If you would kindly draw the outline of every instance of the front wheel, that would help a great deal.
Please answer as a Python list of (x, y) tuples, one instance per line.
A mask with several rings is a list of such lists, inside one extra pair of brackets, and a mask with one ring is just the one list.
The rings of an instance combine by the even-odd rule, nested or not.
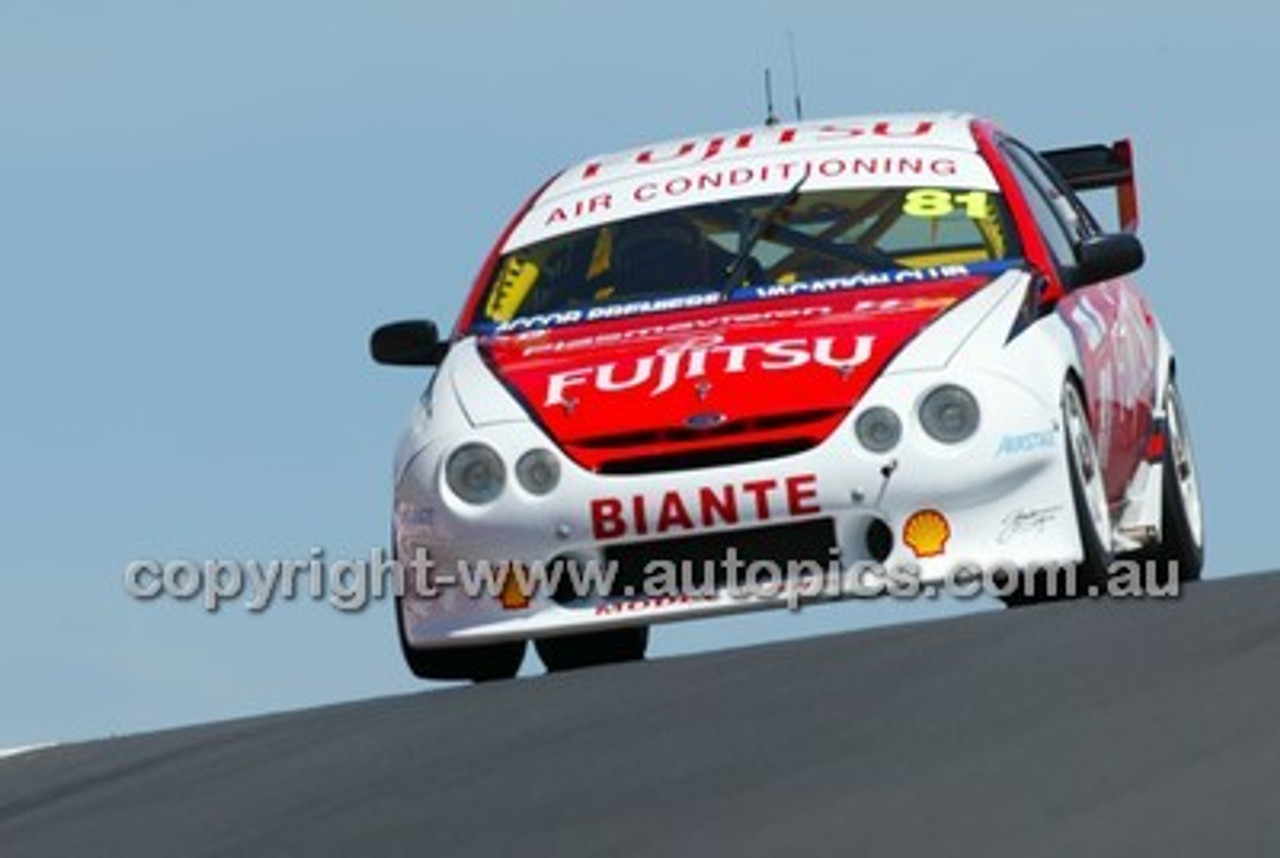
[(549, 672), (558, 672), (614, 663), (643, 660), (647, 649), (649, 630), (647, 625), (620, 629), (537, 639), (534, 644), (538, 654)]
[(1103, 595), (1114, 559), (1109, 547), (1110, 515), (1101, 463), (1080, 392), (1075, 384), (1069, 381), (1063, 387), (1061, 406), (1065, 440), (1065, 453), (1081, 547), (1081, 557), (1072, 580), (1065, 580), (1056, 568), (1023, 569), (1017, 590), (1002, 597), (1009, 608), (1086, 595)]
[(442, 649), (421, 650), (410, 646), (405, 636), (402, 600), (398, 597), (395, 602), (398, 634), (404, 659), (413, 674), (420, 679), (473, 681), (478, 683), (508, 679), (516, 677), (524, 658), (527, 643), (519, 641)]

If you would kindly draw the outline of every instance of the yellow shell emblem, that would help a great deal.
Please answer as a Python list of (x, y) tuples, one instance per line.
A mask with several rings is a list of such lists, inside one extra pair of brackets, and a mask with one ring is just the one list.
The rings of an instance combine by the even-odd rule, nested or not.
[(503, 582), (499, 598), (499, 602), (505, 610), (522, 610), (528, 608), (531, 603), (529, 592), (531, 584), (528, 571), (524, 567), (514, 563), (507, 563), (501, 567), (504, 574)]
[(918, 558), (934, 557), (943, 554), (951, 534), (950, 526), (945, 516), (936, 510), (929, 509), (914, 513), (906, 522), (903, 529), (903, 540), (914, 552)]

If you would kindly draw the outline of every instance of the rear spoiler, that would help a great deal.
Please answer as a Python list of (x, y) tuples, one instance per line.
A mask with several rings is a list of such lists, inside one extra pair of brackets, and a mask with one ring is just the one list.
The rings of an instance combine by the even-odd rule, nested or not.
[(1116, 188), (1118, 215), (1121, 228), (1127, 232), (1136, 232), (1139, 220), (1136, 184), (1133, 167), (1133, 153), (1131, 141), (1125, 138), (1110, 145), (1099, 144), (1045, 151), (1039, 153), (1061, 176), (1073, 190), (1082, 191)]

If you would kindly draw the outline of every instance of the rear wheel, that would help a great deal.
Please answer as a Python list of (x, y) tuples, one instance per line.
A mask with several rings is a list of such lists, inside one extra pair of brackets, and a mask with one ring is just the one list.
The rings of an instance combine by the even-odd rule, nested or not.
[(549, 672), (558, 672), (614, 663), (642, 660), (646, 653), (649, 634), (647, 625), (606, 631), (536, 639), (535, 646), (537, 653)]
[(403, 656), (412, 673), (420, 679), (484, 682), (515, 678), (524, 659), (526, 643), (521, 641), (442, 649), (422, 650), (411, 647), (405, 637), (402, 598), (397, 598), (395, 604), (399, 637)]
[(1138, 559), (1152, 564), (1153, 583), (1163, 586), (1175, 580), (1182, 582), (1199, 580), (1203, 566), (1204, 552), (1203, 516), (1197, 475), (1189, 431), (1177, 386), (1171, 376), (1165, 391), (1166, 441), (1163, 453), (1162, 524), (1162, 538), (1159, 544), (1141, 554)]
[(1063, 399), (1063, 411), (1068, 446), (1067, 455), (1072, 481), (1072, 491), (1080, 535), (1082, 556), (1078, 569), (1078, 583), (1086, 587), (1099, 587), (1105, 585), (1113, 558), (1108, 546), (1111, 526), (1109, 508), (1101, 463), (1080, 393), (1075, 384), (1069, 383), (1064, 386)]

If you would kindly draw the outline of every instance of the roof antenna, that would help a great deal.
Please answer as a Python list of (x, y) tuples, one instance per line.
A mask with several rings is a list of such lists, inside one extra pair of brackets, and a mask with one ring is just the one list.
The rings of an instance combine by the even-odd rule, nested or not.
[(776, 126), (779, 122), (774, 107), (771, 74), (771, 70), (767, 66), (764, 70), (764, 81), (766, 101), (766, 111), (765, 126)]
[(787, 35), (792, 77), (795, 117), (797, 121), (801, 121), (803, 117), (800, 82), (794, 32), (788, 29)]

